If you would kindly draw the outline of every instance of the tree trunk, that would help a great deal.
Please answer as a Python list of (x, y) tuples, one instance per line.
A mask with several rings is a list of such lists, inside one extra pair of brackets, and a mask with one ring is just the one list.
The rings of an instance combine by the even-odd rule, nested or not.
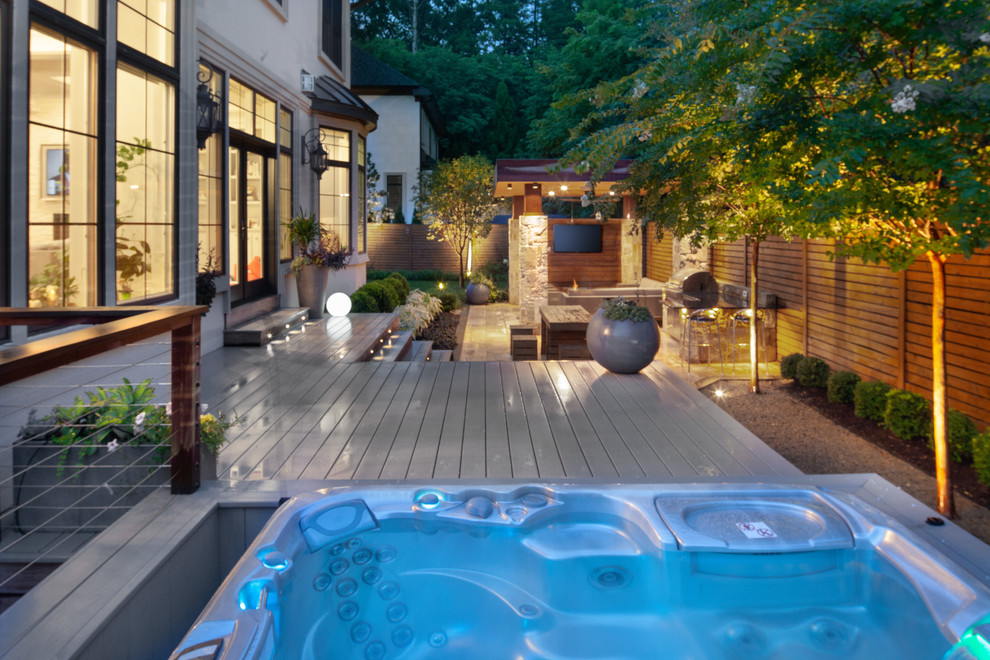
[(411, 16), (411, 52), (414, 56), (417, 52), (418, 34), (418, 11), (420, 0), (410, 0)]
[(459, 285), (461, 289), (465, 289), (464, 276), (464, 266), (463, 251), (463, 247), (461, 247), (458, 252), (459, 262)]
[(956, 517), (953, 491), (950, 470), (950, 458), (947, 433), (947, 417), (945, 343), (945, 257), (928, 250), (926, 255), (930, 263), (933, 277), (932, 310), (933, 419), (933, 441), (935, 453), (937, 488), (937, 508), (939, 513), (950, 518)]
[(750, 267), (750, 310), (751, 316), (749, 326), (749, 332), (751, 377), (750, 388), (752, 393), (760, 393), (758, 368), (759, 362), (758, 358), (757, 327), (759, 321), (758, 314), (758, 302), (757, 298), (758, 286), (758, 266), (760, 239), (753, 239), (752, 257)]

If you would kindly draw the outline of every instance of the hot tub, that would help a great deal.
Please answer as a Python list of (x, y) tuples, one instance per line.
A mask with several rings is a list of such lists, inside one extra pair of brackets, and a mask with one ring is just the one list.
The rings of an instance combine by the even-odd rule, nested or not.
[(746, 484), (692, 485), (517, 485), (466, 487), (455, 483), (428, 487), (396, 485), (333, 489), (298, 497), (283, 505), (233, 570), (172, 656), (174, 660), (200, 658), (589, 658), (906, 658), (977, 657), (956, 644), (961, 638), (982, 643), (980, 623), (990, 612), (990, 592), (967, 572), (893, 520), (851, 496), (812, 488)]

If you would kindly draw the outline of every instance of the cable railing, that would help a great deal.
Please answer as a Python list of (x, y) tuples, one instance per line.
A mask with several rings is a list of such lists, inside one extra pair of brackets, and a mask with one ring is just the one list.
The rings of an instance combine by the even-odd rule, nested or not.
[(50, 413), (31, 413), (19, 431), (6, 426), (1, 432), (10, 433), (0, 448), (0, 551), (7, 569), (0, 573), (0, 596), (9, 593), (12, 585), (38, 564), (58, 564), (155, 490), (168, 487), (173, 494), (195, 493), (200, 481), (200, 404), (199, 400), (200, 318), (206, 307), (192, 306), (169, 307), (50, 309), (45, 310), (0, 308), (0, 325), (55, 326), (91, 325), (87, 327), (0, 350), (0, 385), (6, 385), (165, 333), (170, 333), (170, 394), (166, 404), (147, 381), (134, 386), (124, 377), (122, 385), (104, 385), (71, 402), (59, 400)]

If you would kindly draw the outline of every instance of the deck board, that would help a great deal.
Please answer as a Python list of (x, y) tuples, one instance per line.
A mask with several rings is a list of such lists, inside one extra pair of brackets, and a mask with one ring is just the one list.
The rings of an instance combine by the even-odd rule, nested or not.
[(226, 347), (204, 357), (203, 397), (212, 410), (235, 411), (245, 422), (229, 431), (232, 440), (220, 454), (219, 471), (224, 479), (373, 479), (594, 478), (613, 479), (800, 474), (795, 468), (658, 361), (637, 375), (612, 375), (593, 361), (471, 362), (351, 362), (357, 347), (395, 322), (391, 315), (358, 315), (347, 323), (335, 318), (308, 325), (306, 331), (264, 348)]

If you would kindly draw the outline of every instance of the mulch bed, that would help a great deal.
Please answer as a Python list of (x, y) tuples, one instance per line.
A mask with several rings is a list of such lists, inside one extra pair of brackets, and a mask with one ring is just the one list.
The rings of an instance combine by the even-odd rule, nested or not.
[(430, 322), (431, 323), (413, 338), (417, 340), (433, 341), (433, 348), (437, 350), (453, 350), (457, 345), (459, 316), (449, 312), (442, 312)]
[[(793, 382), (784, 387), (792, 397), (811, 407), (830, 420), (873, 444), (884, 451), (905, 461), (934, 477), (935, 473), (935, 463), (934, 456), (924, 440), (905, 441), (898, 438), (875, 422), (857, 417), (851, 405), (829, 401), (825, 389), (805, 387)], [(979, 482), (972, 466), (952, 463), (951, 476), (954, 488), (982, 506), (990, 508), (990, 487)]]

